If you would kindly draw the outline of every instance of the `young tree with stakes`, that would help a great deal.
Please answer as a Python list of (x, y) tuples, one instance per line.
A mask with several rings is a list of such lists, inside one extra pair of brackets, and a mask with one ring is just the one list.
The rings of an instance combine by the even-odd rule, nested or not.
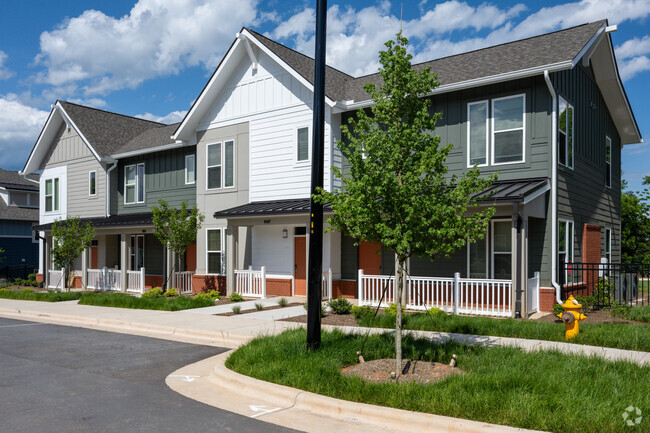
[(395, 252), (397, 264), (396, 307), (396, 376), (401, 373), (401, 361), (402, 295), (406, 272), (405, 265), (408, 258), (414, 255), (431, 258), (449, 255), (466, 244), (483, 238), (494, 211), (492, 207), (478, 209), (477, 195), (489, 187), (496, 177), (481, 178), (476, 166), (461, 176), (447, 176), (446, 159), (453, 145), (440, 146), (440, 137), (433, 135), (436, 123), (441, 117), (440, 113), (430, 113), (431, 101), (427, 96), (440, 84), (428, 67), (421, 70), (413, 69), (411, 63), (412, 56), (407, 53), (408, 40), (398, 32), (395, 39), (385, 43), (386, 50), (379, 53), (381, 83), (379, 87), (372, 83), (365, 84), (364, 88), (374, 103), (367, 112), (361, 109), (341, 128), (347, 142), (339, 141), (338, 146), (349, 162), (349, 174), (344, 176), (340, 169), (333, 167), (334, 175), (342, 181), (342, 191), (328, 192), (320, 189), (317, 198), (323, 203), (330, 202), (334, 214), (327, 220), (332, 227), (360, 241), (379, 243)]
[(95, 236), (95, 229), (87, 222), (83, 222), (77, 217), (69, 217), (65, 220), (56, 220), (52, 226), (52, 236), (53, 240), (51, 254), (55, 266), (64, 268), (65, 274), (62, 278), (64, 288), (68, 288), (67, 280), (70, 278), (71, 268), (77, 258), (90, 246), (92, 241)]
[[(188, 202), (184, 200), (181, 204), (180, 209), (170, 207), (164, 199), (159, 199), (158, 206), (152, 206), (153, 215), (152, 220), (154, 227), (154, 234), (161, 243), (168, 249), (178, 255), (185, 253), (187, 247), (195, 241), (197, 231), (201, 228), (204, 217), (195, 206), (191, 209), (188, 209)], [(169, 280), (169, 274), (165, 277)]]

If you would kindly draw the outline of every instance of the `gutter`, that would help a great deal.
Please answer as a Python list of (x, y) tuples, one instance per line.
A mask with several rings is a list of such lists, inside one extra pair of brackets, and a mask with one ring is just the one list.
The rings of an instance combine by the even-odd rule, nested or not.
[(187, 142), (179, 140), (174, 143), (145, 149), (144, 149), (112, 155), (110, 158), (115, 160), (130, 157), (136, 156), (158, 152), (182, 147), (187, 146)]
[(107, 175), (106, 180), (106, 217), (111, 217), (110, 200), (110, 196), (111, 198), (110, 191), (110, 175), (111, 171), (115, 169), (118, 165), (118, 161), (111, 157), (105, 157), (103, 161), (108, 164), (112, 163), (113, 165), (106, 172)]
[(557, 126), (557, 96), (550, 79), (548, 70), (544, 70), (544, 77), (552, 98), (551, 147), (552, 147), (551, 188), (551, 220), (552, 225), (551, 236), (551, 282), (556, 291), (556, 302), (562, 305), (561, 294), (561, 288), (557, 281), (557, 242), (558, 244), (557, 233), (558, 226), (557, 219), (557, 136), (556, 132)]
[(29, 181), (35, 183), (40, 186), (40, 181), (35, 180), (28, 178), (26, 172), (25, 174), (22, 170), (17, 173), (27, 181)]

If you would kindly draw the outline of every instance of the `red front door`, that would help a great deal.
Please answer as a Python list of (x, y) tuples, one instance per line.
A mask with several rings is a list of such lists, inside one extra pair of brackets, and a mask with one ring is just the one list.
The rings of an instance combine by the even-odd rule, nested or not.
[(91, 269), (98, 269), (98, 247), (94, 246), (96, 247), (91, 247)]
[(307, 276), (306, 267), (306, 237), (294, 237), (294, 272), (295, 296), (306, 296), (306, 274)]
[(369, 275), (381, 275), (381, 245), (376, 243), (360, 242), (358, 249), (358, 267), (363, 270), (364, 274)]

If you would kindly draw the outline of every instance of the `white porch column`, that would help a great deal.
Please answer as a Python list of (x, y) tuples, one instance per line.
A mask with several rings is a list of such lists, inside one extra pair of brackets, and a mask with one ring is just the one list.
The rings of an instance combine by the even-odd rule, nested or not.
[(87, 285), (88, 263), (88, 258), (89, 248), (85, 248), (83, 252), (82, 253), (82, 289), (86, 289)]
[(227, 294), (229, 295), (235, 292), (235, 271), (238, 267), (239, 255), (239, 226), (229, 225), (226, 230), (227, 235), (226, 244), (226, 282)]
[(126, 291), (127, 283), (127, 272), (129, 259), (128, 248), (128, 241), (127, 243), (128, 236), (125, 234), (120, 234), (120, 249), (121, 253), (120, 256), (121, 260), (120, 267), (121, 272), (120, 277), (120, 286), (122, 291)]
[(51, 246), (50, 248), (51, 241), (51, 237), (45, 237), (44, 245), (45, 251), (45, 261), (43, 264), (43, 268), (44, 288), (48, 288), (50, 284), (49, 273), (50, 268), (51, 270)]

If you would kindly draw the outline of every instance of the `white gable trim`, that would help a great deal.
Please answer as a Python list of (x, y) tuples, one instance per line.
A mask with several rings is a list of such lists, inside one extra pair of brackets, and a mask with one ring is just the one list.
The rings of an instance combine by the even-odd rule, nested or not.
[[(67, 114), (61, 104), (57, 101), (51, 111), (49, 116), (36, 142), (22, 171), (18, 172), (22, 175), (32, 173), (38, 170), (41, 163), (47, 152), (45, 151), (53, 144), (52, 142), (62, 123), (65, 123), (74, 128), (74, 129), (98, 161), (102, 160), (101, 159), (95, 149), (91, 146), (89, 142), (73, 121)], [(61, 118), (54, 119), (58, 113)], [(49, 146), (44, 149), (43, 146)]]

